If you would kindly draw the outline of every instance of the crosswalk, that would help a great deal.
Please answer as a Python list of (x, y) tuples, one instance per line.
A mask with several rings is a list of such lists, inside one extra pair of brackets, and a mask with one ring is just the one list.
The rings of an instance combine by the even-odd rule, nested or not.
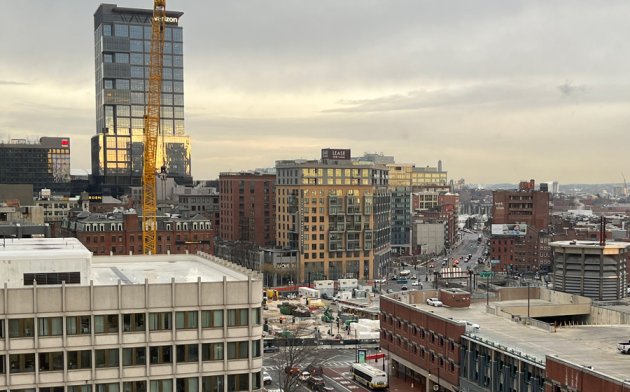
[(345, 388), (350, 390), (359, 389), (360, 387), (355, 384), (351, 381), (341, 376), (337, 376), (335, 377), (329, 377), (333, 380), (344, 387)]
[[(329, 362), (324, 362), (320, 365), (325, 368), (350, 368), (354, 362), (351, 361), (333, 361)], [(275, 371), (285, 368), (281, 365), (269, 365), (262, 367), (264, 371)], [(298, 364), (297, 367), (301, 368), (305, 368), (309, 364)]]

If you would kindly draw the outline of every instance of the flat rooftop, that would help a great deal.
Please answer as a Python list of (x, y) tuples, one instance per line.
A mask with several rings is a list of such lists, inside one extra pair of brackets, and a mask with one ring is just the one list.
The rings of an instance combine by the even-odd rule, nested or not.
[(96, 256), (92, 258), (91, 273), (89, 279), (93, 281), (95, 285), (108, 285), (117, 284), (119, 280), (124, 284), (135, 284), (144, 283), (145, 279), (152, 283), (170, 283), (173, 278), (177, 282), (197, 282), (199, 277), (204, 282), (221, 282), (224, 278), (228, 281), (246, 281), (252, 272), (235, 266), (218, 258), (211, 256), (207, 258), (195, 255), (139, 255), (137, 256)]
[(79, 257), (90, 257), (91, 253), (78, 239), (74, 238), (4, 238), (0, 240), (0, 260), (24, 259), (33, 258), (61, 258), (70, 256)]
[[(479, 330), (467, 332), (466, 335), (483, 339), (495, 345), (497, 344), (524, 354), (537, 361), (545, 363), (545, 355), (556, 355), (560, 358), (577, 365), (592, 366), (593, 370), (621, 380), (627, 379), (630, 366), (630, 356), (621, 354), (616, 350), (617, 343), (630, 340), (630, 325), (613, 325), (591, 326), (559, 327), (552, 333), (532, 326), (528, 326), (518, 323), (506, 318), (487, 313), (485, 303), (474, 303), (468, 308), (432, 307), (420, 302), (411, 306), (450, 319), (467, 321), (480, 325)], [(540, 306), (541, 300), (532, 300), (532, 306)]]
[(149, 283), (170, 283), (173, 279), (177, 282), (196, 282), (199, 278), (204, 282), (221, 282), (224, 278), (228, 281), (246, 281), (250, 275), (254, 279), (259, 279), (258, 273), (236, 265), (211, 255), (201, 254), (141, 255), (95, 256), (79, 241), (75, 238), (22, 238), (18, 239), (0, 239), (0, 263), (24, 263), (28, 270), (19, 272), (47, 273), (52, 272), (68, 272), (68, 267), (64, 268), (64, 263), (72, 268), (83, 266), (82, 271), (89, 271), (84, 282), (92, 281), (96, 285), (115, 285), (120, 281), (124, 284), (143, 284), (147, 279)]
[(622, 250), (630, 247), (630, 242), (621, 242), (609, 241), (607, 240), (604, 246), (601, 246), (598, 241), (584, 241), (573, 240), (569, 241), (560, 241), (550, 242), (549, 245), (557, 247), (578, 248), (608, 249), (613, 249)]

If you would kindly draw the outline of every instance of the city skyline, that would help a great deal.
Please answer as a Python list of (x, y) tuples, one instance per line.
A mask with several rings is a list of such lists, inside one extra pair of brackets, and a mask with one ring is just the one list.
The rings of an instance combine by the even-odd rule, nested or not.
[[(253, 3), (181, 1), (169, 0), (166, 8), (183, 12), (187, 133), (192, 137), (192, 175), (197, 179), (215, 179), (219, 172), (271, 167), (280, 159), (317, 158), (321, 147), (351, 148), (355, 155), (373, 151), (395, 156), (397, 162), (411, 162), (423, 167), (442, 160), (451, 180), (463, 177), (470, 183), (517, 182), (524, 179), (557, 180), (563, 183), (622, 182), (624, 148), (630, 140), (626, 127), (630, 118), (624, 104), (628, 99), (625, 76), (630, 55), (622, 39), (630, 29), (623, 19), (630, 7), (623, 2), (555, 4), (522, 2), (460, 3), (458, 7), (428, 2), (384, 2), (346, 1)], [(0, 44), (4, 56), (0, 66), (0, 139), (68, 135), (73, 143), (72, 168), (90, 168), (89, 140), (94, 134), (93, 14), (100, 3), (74, 0), (60, 4), (30, 1), (15, 3), (0, 30), (5, 39)], [(114, 2), (125, 7), (151, 8), (151, 0)]]

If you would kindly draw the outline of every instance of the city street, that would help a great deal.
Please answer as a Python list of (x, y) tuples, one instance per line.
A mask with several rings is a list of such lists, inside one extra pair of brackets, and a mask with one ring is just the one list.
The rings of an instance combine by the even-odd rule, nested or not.
[[(350, 369), (356, 358), (356, 348), (334, 349), (314, 349), (313, 358), (313, 362), (321, 365), (324, 369), (324, 373), (323, 377), (328, 387), (332, 387), (336, 391), (367, 391), (369, 390), (353, 381), (350, 373)], [(268, 390), (279, 389), (280, 372), (284, 372), (283, 355), (285, 355), (281, 352), (270, 354), (265, 354), (263, 361), (263, 371), (266, 371), (273, 379), (272, 384), (264, 386)], [(379, 368), (383, 366), (382, 361), (371, 363), (370, 364)], [(306, 386), (301, 385), (297, 390), (300, 391), (310, 391)], [(299, 365), (300, 368), (306, 368), (310, 363), (304, 363)], [(368, 349), (368, 355), (376, 352), (377, 349)]]
[[(477, 259), (484, 258), (484, 254), (486, 238), (484, 237), (480, 244), (478, 241), (478, 232), (467, 232), (461, 231), (462, 238), (455, 247), (449, 251), (448, 256), (436, 256), (433, 262), (428, 262), (424, 265), (418, 264), (416, 268), (412, 266), (400, 266), (396, 268), (396, 272), (406, 269), (410, 270), (412, 274), (416, 276), (418, 281), (426, 288), (432, 287), (432, 283), (434, 279), (434, 272), (442, 268), (442, 262), (446, 257), (448, 260), (448, 267), (453, 267), (453, 261), (462, 257), (459, 264), (459, 268), (466, 269), (469, 267), (474, 268), (478, 266)], [(404, 284), (409, 289), (421, 289), (421, 286), (412, 286), (413, 279), (409, 279), (406, 284), (399, 283), (395, 280), (389, 279), (386, 281), (378, 284), (377, 289), (380, 285), (381, 293), (386, 293), (388, 289), (399, 292)], [(472, 255), (471, 259), (466, 261), (468, 254)], [(430, 263), (435, 266), (430, 268)]]

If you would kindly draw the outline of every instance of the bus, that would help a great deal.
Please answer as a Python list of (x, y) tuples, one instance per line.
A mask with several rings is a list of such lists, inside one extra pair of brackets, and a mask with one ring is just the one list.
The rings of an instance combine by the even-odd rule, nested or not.
[(384, 389), (388, 387), (388, 378), (387, 374), (383, 371), (372, 366), (362, 363), (354, 363), (351, 369), (352, 374), (354, 380), (359, 382), (365, 385), (371, 389)]

